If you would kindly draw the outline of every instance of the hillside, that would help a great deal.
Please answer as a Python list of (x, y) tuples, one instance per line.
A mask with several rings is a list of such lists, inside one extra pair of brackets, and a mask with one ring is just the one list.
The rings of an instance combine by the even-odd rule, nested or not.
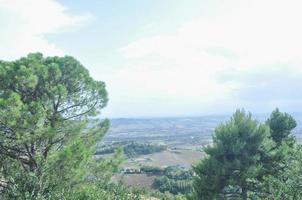
[[(111, 119), (111, 126), (103, 142), (109, 143), (115, 141), (158, 141), (179, 142), (193, 144), (203, 145), (211, 142), (214, 129), (220, 124), (228, 120), (230, 116), (224, 115), (211, 115), (213, 116), (191, 117), (155, 118), (125, 118)], [(302, 114), (296, 113), (291, 114), (296, 120), (298, 125), (293, 132), (299, 141), (302, 139)], [(259, 114), (254, 117), (263, 123), (269, 116), (269, 114)]]

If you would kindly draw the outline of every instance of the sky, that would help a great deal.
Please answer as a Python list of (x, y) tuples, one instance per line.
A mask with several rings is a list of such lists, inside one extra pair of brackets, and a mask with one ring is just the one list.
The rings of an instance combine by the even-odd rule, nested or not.
[(109, 103), (102, 113), (104, 117), (154, 117), (177, 116), (194, 116), (214, 114), (228, 114), (234, 112), (236, 108), (242, 108), (255, 113), (266, 113), (277, 107), (286, 112), (301, 112), (302, 104), (302, 55), (302, 28), (301, 24), (302, 14), (302, 2), (298, 0), (146, 0), (112, 0), (0, 0), (0, 60), (14, 60), (33, 52), (41, 52), (46, 56), (57, 56), (71, 55), (80, 61), (89, 71), (92, 77), (105, 82), (110, 98)]

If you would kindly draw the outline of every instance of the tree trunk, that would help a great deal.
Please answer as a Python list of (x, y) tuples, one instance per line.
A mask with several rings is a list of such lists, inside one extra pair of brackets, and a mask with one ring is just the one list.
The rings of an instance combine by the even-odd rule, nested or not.
[(248, 192), (246, 188), (247, 187), (242, 187), (242, 194), (241, 195), (243, 200), (247, 200), (248, 199), (248, 195), (247, 192)]

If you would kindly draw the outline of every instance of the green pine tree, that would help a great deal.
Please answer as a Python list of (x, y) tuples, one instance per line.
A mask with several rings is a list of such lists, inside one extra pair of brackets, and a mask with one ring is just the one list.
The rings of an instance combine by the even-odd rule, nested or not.
[(232, 199), (236, 198), (241, 199), (248, 199), (251, 194), (257, 189), (257, 178), (262, 169), (261, 160), (262, 151), (263, 152), (268, 150), (266, 149), (272, 145), (269, 139), (270, 133), (268, 127), (253, 120), (251, 114), (247, 114), (244, 110), (237, 110), (234, 114), (230, 121), (217, 127), (213, 139), (213, 144), (204, 149), (207, 156), (194, 169), (196, 176), (194, 183), (194, 193), (192, 196), (193, 199), (213, 200), (214, 199)]
[(263, 178), (261, 181), (261, 188), (260, 197), (268, 199), (302, 199), (302, 168), (301, 170), (302, 162), (302, 150), (301, 145), (298, 144), (292, 133), (293, 129), (297, 126), (295, 119), (287, 113), (282, 113), (277, 109), (272, 112), (270, 117), (265, 123), (270, 127), (271, 137), (274, 142), (274, 144), (270, 150), (263, 154), (262, 159), (264, 169), (262, 174)]
[(0, 60), (0, 151), (1, 199), (14, 199), (18, 200), (35, 199), (90, 199), (88, 198), (79, 198), (89, 190), (92, 196), (94, 190), (98, 194), (106, 193), (99, 184), (103, 182), (108, 182), (111, 173), (116, 170), (121, 160), (119, 156), (98, 163), (92, 158), (95, 152), (96, 142), (102, 138), (108, 129), (109, 125), (109, 120), (100, 121), (98, 116), (102, 108), (107, 104), (108, 99), (104, 82), (93, 80), (86, 68), (71, 56), (59, 57), (44, 57), (39, 52), (15, 61), (8, 62)]

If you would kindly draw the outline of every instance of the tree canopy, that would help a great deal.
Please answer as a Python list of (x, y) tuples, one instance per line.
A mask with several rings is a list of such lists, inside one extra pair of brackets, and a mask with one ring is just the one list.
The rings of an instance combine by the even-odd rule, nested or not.
[[(60, 199), (60, 195), (64, 195), (72, 191), (77, 184), (87, 178), (88, 170), (92, 165), (96, 142), (106, 133), (109, 125), (108, 120), (101, 121), (95, 117), (108, 102), (108, 97), (104, 82), (93, 80), (84, 66), (71, 56), (59, 57), (44, 57), (39, 53), (34, 53), (15, 61), (0, 61), (0, 142), (1, 172), (2, 178), (1, 183), (3, 198), (14, 199), (35, 199), (39, 198)], [(54, 194), (59, 196), (54, 198)]]
[(297, 199), (301, 198), (301, 181), (302, 176), (300, 164), (301, 164), (301, 147), (296, 143), (295, 138), (291, 135), (292, 131), (296, 126), (296, 122), (293, 117), (286, 113), (281, 113), (277, 108), (271, 115), (269, 119), (263, 124), (252, 118), (251, 114), (247, 113), (243, 110), (237, 110), (229, 121), (217, 127), (213, 139), (213, 144), (204, 149), (207, 155), (199, 164), (194, 167), (196, 175), (194, 182), (194, 192), (191, 199), (257, 199)]
[(269, 136), (269, 129), (264, 125), (259, 124), (257, 121), (252, 119), (251, 114), (248, 114), (243, 111), (238, 110), (228, 122), (217, 127), (213, 139), (213, 144), (205, 149), (208, 156), (195, 168), (197, 175), (195, 189), (197, 195), (203, 199), (213, 199), (225, 197), (233, 195), (241, 197), (243, 199), (247, 199), (247, 193), (254, 190), (254, 181), (260, 169), (261, 171), (260, 158), (261, 151), (265, 151), (267, 141)]

